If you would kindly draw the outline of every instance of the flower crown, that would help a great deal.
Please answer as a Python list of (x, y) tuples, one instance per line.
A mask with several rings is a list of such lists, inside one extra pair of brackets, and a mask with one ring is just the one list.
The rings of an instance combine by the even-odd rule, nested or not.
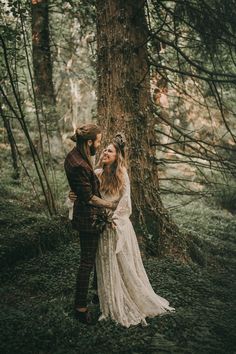
[(118, 132), (112, 140), (112, 142), (116, 144), (119, 148), (120, 150), (124, 150), (124, 149), (126, 145), (126, 139), (123, 133), (119, 132), (119, 134)]

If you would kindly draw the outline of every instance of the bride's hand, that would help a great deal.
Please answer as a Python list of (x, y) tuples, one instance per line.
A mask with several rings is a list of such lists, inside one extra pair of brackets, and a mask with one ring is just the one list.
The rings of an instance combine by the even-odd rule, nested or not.
[(72, 191), (70, 191), (68, 196), (71, 201), (74, 202), (75, 202), (76, 198), (77, 200), (77, 195)]
[(116, 229), (117, 226), (115, 222), (113, 221), (112, 220), (111, 227), (113, 230)]
[(112, 211), (116, 210), (117, 207), (119, 202), (117, 201), (113, 202), (111, 202), (111, 210), (114, 210)]

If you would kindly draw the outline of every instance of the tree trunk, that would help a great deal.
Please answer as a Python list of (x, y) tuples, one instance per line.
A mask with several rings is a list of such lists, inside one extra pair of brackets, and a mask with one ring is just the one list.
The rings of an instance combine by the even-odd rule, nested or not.
[(18, 180), (20, 177), (20, 171), (18, 163), (18, 156), (14, 138), (12, 132), (11, 126), (8, 118), (5, 117), (2, 107), (0, 105), (0, 114), (3, 120), (4, 126), (6, 130), (8, 141), (10, 145), (11, 151), (12, 162), (14, 173), (12, 174), (12, 178), (16, 180)]
[(98, 122), (104, 129), (105, 143), (109, 141), (116, 132), (121, 131), (125, 133), (127, 139), (129, 172), (131, 179), (133, 214), (134, 225), (138, 236), (142, 235), (146, 250), (153, 255), (172, 255), (187, 259), (185, 251), (185, 241), (178, 228), (171, 220), (161, 201), (159, 193), (158, 173), (154, 158), (156, 153), (153, 142), (155, 141), (154, 123), (151, 111), (150, 81), (147, 48), (148, 30), (146, 20), (143, 0), (97, 0), (97, 42), (98, 60), (97, 67), (98, 89)]
[(45, 131), (44, 141), (41, 145), (42, 155), (44, 150), (43, 146), (48, 146), (51, 154), (55, 157), (61, 158), (64, 153), (64, 146), (62, 141), (62, 137), (60, 132), (58, 111), (57, 113), (53, 79), (53, 74), (51, 57), (49, 25), (49, 0), (31, 0), (32, 35), (32, 52), (34, 76), (34, 81), (36, 104), (41, 108), (42, 120)]
[(53, 84), (52, 73), (52, 67), (50, 47), (49, 25), (48, 4), (48, 0), (31, 0), (32, 31), (32, 48), (33, 62), (35, 85), (35, 89), (37, 96), (41, 99), (48, 101), (53, 104), (55, 104), (54, 88)]

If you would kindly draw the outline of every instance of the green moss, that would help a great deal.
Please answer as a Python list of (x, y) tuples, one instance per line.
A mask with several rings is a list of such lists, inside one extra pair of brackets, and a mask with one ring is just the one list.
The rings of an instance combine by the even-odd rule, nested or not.
[[(26, 196), (18, 186), (13, 190), (5, 187), (7, 186), (2, 184), (0, 194), (0, 266), (1, 268), (15, 265), (18, 261), (26, 260), (36, 256), (38, 256), (47, 251), (52, 251), (61, 244), (70, 242), (72, 240), (78, 238), (77, 233), (73, 231), (69, 221), (65, 215), (58, 216), (51, 218), (44, 214), (44, 210), (36, 207), (36, 205), (32, 204), (32, 199), (28, 198), (27, 193)], [(25, 198), (21, 198), (23, 194)]]

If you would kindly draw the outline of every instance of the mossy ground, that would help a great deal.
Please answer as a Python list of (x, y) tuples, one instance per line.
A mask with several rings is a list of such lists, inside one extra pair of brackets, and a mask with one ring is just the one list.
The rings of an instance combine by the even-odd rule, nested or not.
[(145, 259), (144, 264), (153, 287), (156, 292), (169, 300), (171, 305), (176, 308), (176, 313), (165, 316), (148, 319), (149, 327), (133, 327), (126, 329), (110, 321), (100, 322), (93, 327), (83, 326), (74, 319), (72, 310), (75, 280), (80, 254), (77, 236), (70, 228), (64, 218), (49, 219), (31, 198), (21, 198), (21, 187), (6, 183), (1, 186), (0, 235), (1, 245), (0, 259), (2, 263), (0, 298), (1, 307), (0, 326), (0, 352), (4, 354), (63, 354), (94, 353), (98, 354), (113, 353), (197, 353), (236, 353), (235, 338), (235, 284), (236, 222), (235, 217), (226, 211), (211, 207), (204, 202), (196, 202), (175, 210), (172, 215), (183, 230), (191, 231), (199, 241), (206, 258), (206, 265), (202, 267), (196, 264), (182, 264), (167, 258), (162, 260), (154, 258)]

